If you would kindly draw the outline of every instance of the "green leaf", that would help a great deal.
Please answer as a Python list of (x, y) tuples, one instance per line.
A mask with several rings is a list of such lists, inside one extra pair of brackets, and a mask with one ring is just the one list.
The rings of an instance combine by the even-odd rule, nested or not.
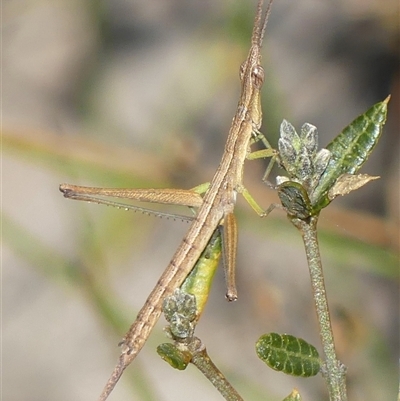
[(163, 360), (170, 364), (174, 368), (180, 370), (185, 370), (191, 359), (192, 355), (187, 351), (183, 351), (179, 350), (176, 346), (170, 343), (165, 343), (157, 346), (157, 352)]
[(259, 358), (265, 362), (270, 367), (275, 370), (284, 372), (284, 373), (295, 376), (307, 377), (314, 376), (320, 371), (321, 363), (318, 352), (316, 348), (302, 339), (286, 334), (269, 333), (260, 337), (256, 344), (256, 352)]
[(368, 158), (379, 139), (382, 133), (383, 127), (386, 121), (387, 111), (387, 106), (391, 96), (389, 96), (383, 101), (378, 103), (373, 106), (363, 114), (358, 117), (349, 125), (326, 147), (331, 153), (331, 157), (327, 167), (321, 177), (318, 185), (310, 196), (312, 204), (316, 206), (319, 210), (326, 206), (329, 202), (327, 193), (339, 177), (343, 174), (354, 174), (358, 171)]

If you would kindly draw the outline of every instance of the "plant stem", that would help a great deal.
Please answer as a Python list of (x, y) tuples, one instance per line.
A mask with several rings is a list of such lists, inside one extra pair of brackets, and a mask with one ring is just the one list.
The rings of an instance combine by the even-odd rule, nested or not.
[[(243, 401), (242, 397), (236, 391), (217, 367), (208, 355), (205, 346), (199, 338), (193, 336), (197, 321), (196, 314), (203, 308), (197, 309), (196, 296), (185, 291), (194, 289), (199, 283), (204, 284), (202, 275), (199, 276), (200, 270), (208, 270), (200, 267), (198, 262), (197, 267), (199, 268), (197, 274), (193, 277), (187, 278), (187, 283), (182, 286), (186, 289), (176, 289), (173, 294), (165, 299), (162, 307), (165, 318), (170, 324), (167, 328), (167, 332), (170, 338), (174, 339), (174, 345), (170, 344), (165, 344), (157, 349), (160, 356), (172, 366), (181, 370), (185, 369), (189, 361), (199, 369), (227, 401)], [(215, 252), (220, 253), (220, 235), (218, 232), (215, 238), (217, 239), (216, 246), (209, 244), (207, 248), (209, 253)], [(203, 260), (202, 265), (211, 263)], [(208, 289), (212, 282), (207, 280)], [(213, 260), (209, 257), (213, 266)]]
[(327, 382), (330, 401), (347, 401), (346, 386), (345, 378), (346, 368), (338, 359), (336, 354), (325, 287), (322, 265), (317, 236), (317, 226), (318, 216), (313, 216), (307, 219), (292, 218), (291, 221), (300, 231), (302, 236), (306, 252), (316, 310), (320, 328), (320, 335), (323, 349), (326, 359), (322, 373)]
[(193, 340), (188, 346), (192, 355), (191, 363), (195, 365), (207, 378), (217, 389), (221, 394), (227, 401), (243, 401), (242, 397), (236, 391), (227, 380), (225, 377), (212, 361), (208, 355), (205, 347), (199, 339), (193, 336)]

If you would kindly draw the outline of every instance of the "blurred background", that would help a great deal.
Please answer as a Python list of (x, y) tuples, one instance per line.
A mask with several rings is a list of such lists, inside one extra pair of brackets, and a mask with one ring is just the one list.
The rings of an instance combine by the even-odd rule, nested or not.
[[(248, 0), (189, 0), (38, 1), (18, 0), (3, 3), (2, 102), (2, 340), (2, 391), (5, 401), (96, 400), (119, 356), (119, 343), (189, 227), (186, 223), (63, 199), (58, 187), (61, 182), (104, 187), (162, 187), (189, 188), (211, 179), (219, 162), (240, 91), (238, 69), (246, 56), (257, 2)], [(333, 202), (320, 217), (320, 243), (339, 359), (348, 367), (349, 401), (394, 400), (398, 389), (399, 313), (398, 275), (399, 271), (399, 19), (397, 0), (298, 1), (280, 0), (274, 3), (264, 43), (263, 60), (266, 76), (263, 92), (264, 132), (276, 147), (280, 121), (287, 119), (299, 129), (305, 121), (318, 126), (322, 148), (357, 116), (391, 93), (388, 118), (382, 139), (362, 172), (382, 177), (356, 192)], [(281, 211), (276, 211), (261, 221), (241, 198), (236, 209), (240, 234), (237, 267), (239, 300), (231, 305), (224, 298), (225, 289), (222, 271), (218, 271), (209, 303), (196, 331), (205, 343), (211, 356), (246, 400), (281, 400), (296, 386), (306, 401), (327, 399), (325, 384), (320, 376), (310, 379), (293, 378), (269, 369), (255, 356), (254, 344), (261, 334), (272, 331), (300, 336), (321, 350), (304, 251), (300, 237)], [(126, 372), (109, 400), (201, 400), (218, 400), (222, 398), (192, 365), (184, 372), (173, 371), (155, 352), (156, 345), (165, 341), (162, 318), (140, 355)], [(278, 197), (260, 181), (267, 162), (246, 162), (244, 182), (260, 205), (266, 208)]]

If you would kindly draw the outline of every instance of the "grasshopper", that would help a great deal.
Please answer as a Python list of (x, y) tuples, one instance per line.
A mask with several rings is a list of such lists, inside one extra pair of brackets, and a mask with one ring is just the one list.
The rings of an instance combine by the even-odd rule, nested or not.
[[(234, 273), (237, 243), (237, 224), (233, 212), (238, 192), (242, 194), (258, 215), (265, 216), (264, 211), (251, 196), (243, 184), (243, 169), (245, 160), (261, 157), (271, 157), (266, 176), (271, 169), (278, 153), (270, 147), (268, 142), (259, 131), (262, 121), (262, 114), (260, 94), (264, 79), (264, 71), (261, 65), (261, 48), (265, 31), (273, 0), (270, 1), (264, 14), (263, 11), (264, 0), (259, 0), (251, 40), (251, 46), (247, 57), (240, 67), (241, 92), (236, 112), (232, 122), (220, 164), (210, 183), (193, 190), (150, 189), (143, 190), (91, 188), (62, 184), (60, 190), (66, 198), (102, 203), (98, 196), (110, 196), (122, 198), (132, 198), (142, 201), (184, 205), (198, 209), (189, 229), (167, 267), (139, 312), (136, 319), (121, 342), (122, 348), (119, 360), (98, 401), (105, 401), (126, 368), (135, 358), (144, 345), (161, 313), (163, 300), (182, 284), (194, 267), (216, 230), (221, 228), (222, 240), (222, 252), (227, 273), (227, 299), (231, 301), (236, 300), (237, 296)], [(255, 140), (261, 140), (267, 147), (262, 151), (251, 153), (250, 146)], [(202, 197), (199, 192), (205, 192)]]

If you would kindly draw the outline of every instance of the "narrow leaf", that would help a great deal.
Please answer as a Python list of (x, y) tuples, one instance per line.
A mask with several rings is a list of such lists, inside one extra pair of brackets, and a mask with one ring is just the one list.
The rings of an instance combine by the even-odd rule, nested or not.
[(378, 103), (373, 106), (363, 114), (358, 117), (349, 125), (326, 147), (332, 154), (327, 167), (321, 177), (319, 184), (312, 194), (311, 201), (313, 205), (319, 205), (320, 202), (324, 203), (328, 191), (342, 174), (354, 174), (358, 171), (368, 158), (373, 149), (377, 143), (382, 133), (383, 127), (386, 121), (387, 111), (387, 106), (391, 96), (389, 96), (383, 101)]

